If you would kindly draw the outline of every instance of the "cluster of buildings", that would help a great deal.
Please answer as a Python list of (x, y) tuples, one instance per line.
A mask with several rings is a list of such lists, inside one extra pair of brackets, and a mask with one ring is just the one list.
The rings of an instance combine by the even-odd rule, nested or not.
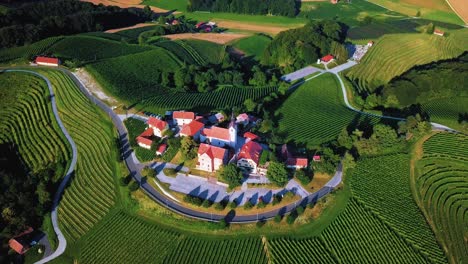
[(216, 23), (211, 21), (207, 22), (200, 22), (195, 25), (196, 29), (197, 29), (204, 32), (211, 32), (215, 29), (216, 25)]

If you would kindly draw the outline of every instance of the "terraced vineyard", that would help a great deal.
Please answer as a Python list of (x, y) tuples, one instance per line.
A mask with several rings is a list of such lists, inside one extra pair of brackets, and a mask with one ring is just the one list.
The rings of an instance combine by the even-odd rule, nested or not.
[(334, 139), (340, 132), (345, 127), (358, 120), (368, 120), (371, 124), (379, 120), (376, 118), (362, 117), (345, 107), (343, 102), (341, 89), (335, 77), (331, 74), (325, 74), (318, 77), (313, 81), (307, 82), (301, 86), (292, 94), (289, 97), (278, 111), (280, 133), (286, 133), (287, 139), (302, 143), (313, 145), (318, 145), (325, 141)]
[(225, 46), (210, 42), (201, 40), (182, 40), (181, 45), (185, 48), (192, 54), (198, 53), (205, 62), (213, 64), (217, 64), (221, 63), (226, 55)]
[(42, 54), (46, 52), (50, 47), (59, 42), (64, 38), (62, 37), (51, 37), (37, 42), (29, 45), (18, 47), (7, 49), (0, 49), (0, 62), (3, 62), (21, 58), (29, 59), (29, 57)]
[(468, 36), (468, 30), (462, 29), (448, 32), (447, 36), (441, 37), (435, 35), (423, 34), (398, 34), (386, 35), (377, 40), (375, 44), (364, 57), (358, 65), (354, 67), (348, 72), (347, 76), (358, 84), (358, 86), (367, 88), (372, 91), (377, 87), (387, 83), (393, 78), (400, 75), (415, 66), (429, 63), (434, 61), (452, 58), (459, 56), (468, 49), (464, 44)]
[(468, 113), (468, 97), (457, 97), (453, 98), (445, 99), (440, 99), (432, 100), (426, 103), (422, 104), (423, 109), (429, 114), (431, 121), (443, 124), (452, 128), (463, 131), (468, 131), (468, 127), (462, 127), (458, 121), (459, 115), (464, 113)]
[(166, 257), (163, 263), (198, 263), (202, 264), (207, 263), (250, 263), (254, 264), (261, 263), (267, 263), (267, 257), (264, 251), (261, 239), (260, 238), (238, 239), (230, 239), (222, 240), (213, 238), (209, 239), (199, 239), (192, 236), (182, 239), (176, 248), (173, 249), (171, 254)]
[(433, 136), (423, 144), (423, 158), (417, 162), (416, 177), (416, 183), (417, 199), (425, 214), (442, 243), (452, 263), (463, 263), (463, 261), (468, 259), (468, 247), (466, 243), (466, 225), (468, 218), (468, 136), (460, 134), (439, 133)]
[(250, 88), (228, 87), (224, 87), (212, 92), (204, 93), (178, 93), (169, 95), (162, 95), (149, 98), (140, 104), (150, 111), (157, 113), (163, 113), (167, 110), (181, 109), (206, 110), (225, 108), (242, 105), (245, 100), (249, 98), (256, 100), (264, 97), (271, 93), (276, 91), (278, 87)]
[(70, 185), (65, 191), (59, 207), (59, 222), (62, 230), (69, 242), (74, 242), (85, 234), (109, 212), (110, 208), (114, 206), (116, 197), (114, 176), (116, 168), (116, 149), (114, 145), (114, 134), (112, 124), (104, 119), (105, 115), (96, 108), (78, 89), (69, 77), (58, 71), (40, 71), (49, 78), (53, 85), (60, 116), (65, 126), (76, 143), (78, 151), (78, 157), (75, 174)]
[(362, 159), (357, 167), (353, 172), (351, 183), (353, 195), (358, 200), (393, 231), (407, 243), (419, 250), (422, 256), (426, 256), (430, 262), (437, 263), (443, 263), (447, 261), (445, 256), (424, 216), (420, 211), (413, 199), (410, 186), (409, 170), (409, 156), (401, 154)]
[[(26, 164), (31, 170), (42, 169), (46, 166), (60, 162), (66, 163), (71, 157), (68, 144), (57, 124), (52, 112), (51, 106), (49, 102), (49, 91), (44, 81), (38, 77), (24, 73), (2, 73), (0, 76), (0, 83), (2, 83), (0, 90), (1, 101), (0, 108), (0, 143), (9, 142), (14, 142), (18, 148), (19, 153)], [(56, 177), (62, 177), (63, 171), (56, 171)], [(15, 89), (6, 89), (13, 87)]]

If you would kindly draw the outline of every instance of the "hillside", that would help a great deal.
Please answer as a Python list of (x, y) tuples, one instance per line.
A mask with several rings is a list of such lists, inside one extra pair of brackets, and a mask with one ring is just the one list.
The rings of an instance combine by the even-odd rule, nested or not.
[(426, 34), (394, 34), (386, 35), (377, 40), (374, 45), (357, 66), (353, 67), (347, 74), (348, 77), (356, 82), (358, 86), (372, 91), (379, 86), (387, 83), (395, 77), (400, 75), (415, 66), (429, 63), (435, 61), (457, 57), (468, 49), (464, 44), (468, 36), (468, 30), (462, 29), (448, 32), (446, 36), (442, 37)]

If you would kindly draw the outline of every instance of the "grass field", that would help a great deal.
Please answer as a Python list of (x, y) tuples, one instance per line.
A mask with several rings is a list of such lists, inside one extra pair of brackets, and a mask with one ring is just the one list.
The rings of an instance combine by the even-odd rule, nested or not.
[[(68, 144), (57, 124), (52, 112), (51, 105), (49, 99), (49, 91), (45, 82), (41, 79), (30, 74), (22, 73), (1, 73), (0, 76), (0, 111), (0, 143), (13, 142), (18, 148), (19, 154), (29, 170), (35, 171), (44, 169), (51, 165), (58, 163), (67, 163), (71, 156)], [(57, 181), (62, 177), (65, 172), (65, 168), (61, 171), (56, 171), (53, 181)]]
[[(324, 74), (311, 81), (307, 82), (299, 87), (296, 91), (289, 96), (277, 113), (279, 120), (279, 132), (287, 135), (287, 139), (300, 143), (310, 144), (311, 146), (318, 145), (323, 142), (331, 140), (337, 136), (343, 128), (359, 120), (365, 119), (354, 112), (346, 108), (343, 102), (341, 89), (337, 79), (331, 74)], [(377, 119), (371, 118), (370, 123), (378, 121)]]
[(144, 0), (141, 4), (146, 5), (154, 6), (168, 10), (173, 11), (173, 10), (181, 12), (186, 12), (187, 10), (187, 1), (183, 0)]
[(375, 44), (364, 57), (358, 65), (354, 67), (348, 72), (347, 76), (356, 82), (358, 86), (366, 88), (372, 91), (377, 87), (387, 83), (393, 78), (400, 75), (415, 66), (429, 63), (434, 61), (453, 58), (458, 56), (468, 49), (463, 44), (468, 36), (468, 30), (463, 29), (448, 32), (446, 37), (440, 37), (435, 35), (423, 34), (398, 34), (386, 35), (377, 40)]
[(462, 131), (468, 131), (468, 127), (463, 127), (458, 121), (461, 114), (468, 113), (468, 97), (456, 97), (454, 98), (450, 98), (438, 99), (432, 100), (426, 103), (422, 104), (422, 108), (428, 113), (431, 121), (443, 124), (454, 129)]
[(263, 55), (263, 53), (265, 49), (271, 41), (271, 38), (268, 37), (263, 35), (255, 35), (250, 37), (242, 39), (241, 39), (232, 44), (234, 45), (233, 46), (238, 49), (245, 53), (246, 56), (253, 56), (255, 59), (260, 60), (260, 59)]
[(40, 72), (44, 74), (51, 80), (55, 92), (60, 116), (77, 146), (78, 156), (75, 175), (70, 185), (65, 191), (60, 204), (58, 216), (62, 231), (71, 245), (88, 232), (91, 228), (103, 218), (115, 204), (116, 197), (115, 176), (118, 172), (114, 130), (112, 124), (106, 120), (106, 116), (81, 93), (69, 77), (58, 71), (44, 70)]
[(468, 136), (462, 134), (458, 135), (446, 133), (440, 133), (433, 136), (426, 141), (423, 146), (423, 155), (421, 160), (417, 161), (416, 168), (416, 198), (421, 207), (448, 254), (451, 263), (462, 263), (468, 259), (468, 248), (466, 242), (466, 229), (468, 206)]

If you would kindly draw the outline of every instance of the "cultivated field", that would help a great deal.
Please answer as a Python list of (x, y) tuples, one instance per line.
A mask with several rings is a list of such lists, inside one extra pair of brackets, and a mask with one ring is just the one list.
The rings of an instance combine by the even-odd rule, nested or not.
[(358, 65), (354, 67), (348, 72), (347, 76), (354, 80), (360, 87), (366, 88), (372, 91), (377, 87), (387, 83), (393, 78), (400, 75), (415, 66), (429, 63), (434, 61), (452, 58), (459, 56), (468, 49), (464, 44), (468, 34), (468, 30), (463, 29), (448, 32), (446, 37), (440, 37), (435, 35), (423, 34), (398, 34), (386, 35), (380, 38), (364, 57)]
[(23, 46), (6, 49), (0, 49), (0, 62), (4, 62), (21, 58), (28, 59), (33, 56), (40, 54), (42, 54), (48, 50), (52, 46), (63, 39), (63, 37), (51, 37), (34, 43), (30, 45)]
[(441, 241), (451, 263), (461, 263), (468, 258), (468, 247), (466, 243), (466, 224), (468, 220), (468, 198), (467, 194), (468, 190), (468, 136), (462, 134), (458, 135), (446, 133), (440, 133), (433, 136), (423, 144), (423, 155), (421, 160), (417, 161), (416, 170), (416, 198), (426, 215), (435, 232)]
[[(326, 74), (316, 78), (312, 81), (307, 82), (298, 88), (284, 103), (277, 113), (279, 120), (279, 132), (287, 135), (287, 139), (300, 143), (310, 144), (313, 146), (334, 138), (338, 135), (343, 128), (358, 120), (365, 120), (354, 112), (346, 108), (343, 102), (341, 89), (336, 78), (331, 74)], [(368, 122), (374, 122), (378, 120), (371, 118)]]
[(468, 128), (467, 126), (463, 127), (459, 122), (460, 115), (468, 112), (468, 97), (456, 97), (454, 98), (450, 98), (438, 99), (432, 100), (423, 104), (422, 105), (423, 110), (429, 114), (431, 121), (443, 124), (452, 128), (462, 131), (467, 132)]
[(464, 24), (468, 24), (468, 6), (464, 0), (447, 0), (450, 5), (461, 19), (466, 23)]
[(80, 92), (69, 77), (59, 71), (40, 71), (51, 80), (57, 100), (57, 104), (60, 116), (77, 146), (78, 158), (75, 174), (70, 185), (65, 191), (60, 203), (58, 216), (62, 231), (65, 235), (69, 243), (75, 242), (88, 232), (97, 223), (104, 217), (115, 204), (116, 195), (115, 186), (115, 175), (117, 174), (115, 137), (112, 124), (105, 119), (105, 115)]
[(231, 42), (235, 40), (247, 37), (249, 36), (247, 34), (233, 33), (222, 33), (224, 34), (216, 33), (182, 33), (178, 34), (172, 34), (163, 36), (172, 40), (189, 39), (193, 39), (207, 41), (223, 45)]
[[(9, 142), (15, 144), (18, 148), (19, 154), (30, 170), (34, 171), (44, 169), (59, 162), (66, 164), (71, 157), (71, 153), (67, 142), (57, 124), (49, 101), (49, 91), (45, 82), (41, 79), (30, 74), (22, 73), (2, 73), (0, 76), (0, 116), (0, 144)], [(65, 167), (62, 171), (55, 171), (56, 177), (53, 181), (59, 180), (65, 172)]]

